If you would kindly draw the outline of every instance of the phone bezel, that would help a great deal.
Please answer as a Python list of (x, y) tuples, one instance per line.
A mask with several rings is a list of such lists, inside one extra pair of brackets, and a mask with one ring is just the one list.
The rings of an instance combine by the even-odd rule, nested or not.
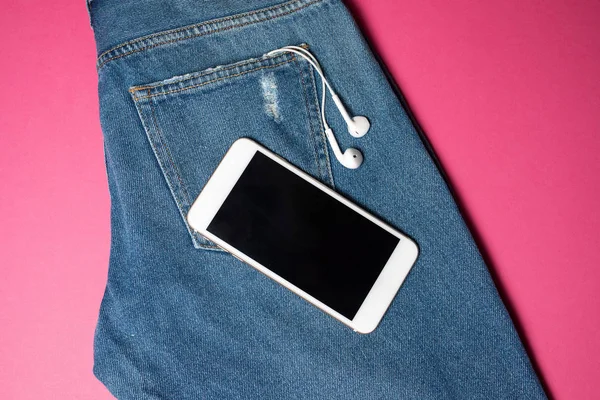
[[(275, 154), (250, 139), (243, 138), (237, 140), (228, 151), (191, 207), (187, 217), (188, 222), (192, 228), (225, 250), (271, 278), (356, 331), (364, 334), (372, 332), (379, 323), (416, 260), (419, 251), (415, 242), (343, 197), (339, 194)], [(351, 320), (262, 265), (258, 262), (208, 231), (207, 228), (214, 217), (257, 151), (265, 155), (334, 198), (400, 239), (398, 244), (360, 307), (355, 317)]]

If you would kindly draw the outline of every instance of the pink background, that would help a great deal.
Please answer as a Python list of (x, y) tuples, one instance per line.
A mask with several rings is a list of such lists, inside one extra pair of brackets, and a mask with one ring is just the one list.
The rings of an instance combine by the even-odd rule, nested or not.
[[(349, 5), (406, 95), (447, 170), (498, 285), (549, 393), (558, 399), (600, 399), (600, 253), (598, 249), (600, 222), (600, 2), (590, 0), (577, 2), (516, 0), (494, 2), (409, 0), (354, 0)], [(0, 399), (107, 399), (112, 397), (92, 375), (92, 341), (97, 314), (106, 279), (109, 245), (109, 203), (98, 114), (94, 42), (83, 0), (4, 0), (0, 6), (0, 183), (1, 252), (0, 279)]]

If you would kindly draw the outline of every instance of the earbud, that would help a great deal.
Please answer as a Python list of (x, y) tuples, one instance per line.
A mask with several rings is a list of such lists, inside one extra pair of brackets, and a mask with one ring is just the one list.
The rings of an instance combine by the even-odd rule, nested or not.
[(360, 138), (366, 134), (370, 128), (370, 124), (367, 118), (363, 116), (356, 116), (352, 118), (352, 123), (348, 124), (348, 130), (350, 134), (354, 137)]
[(363, 160), (362, 154), (358, 149), (350, 148), (343, 153), (340, 148), (331, 129), (328, 125), (325, 116), (326, 89), (328, 89), (337, 108), (347, 124), (348, 132), (354, 137), (359, 138), (365, 135), (368, 131), (370, 127), (370, 122), (366, 117), (362, 116), (351, 117), (347, 111), (344, 105), (331, 86), (325, 76), (317, 60), (307, 49), (297, 46), (286, 46), (267, 53), (267, 55), (272, 55), (283, 52), (291, 52), (303, 58), (308, 61), (319, 75), (322, 82), (321, 116), (326, 135), (337, 159), (344, 167), (351, 169), (356, 169), (362, 164)]
[(327, 137), (329, 141), (334, 154), (338, 161), (345, 167), (349, 169), (357, 169), (361, 165), (363, 161), (363, 157), (362, 153), (358, 150), (354, 148), (348, 148), (342, 153), (331, 128), (327, 128), (325, 131)]
[(353, 137), (359, 138), (365, 135), (368, 131), (370, 127), (370, 124), (367, 118), (363, 116), (359, 116), (351, 117), (348, 113), (342, 102), (336, 94), (332, 92), (332, 98), (337, 107), (345, 121), (347, 123), (348, 131)]

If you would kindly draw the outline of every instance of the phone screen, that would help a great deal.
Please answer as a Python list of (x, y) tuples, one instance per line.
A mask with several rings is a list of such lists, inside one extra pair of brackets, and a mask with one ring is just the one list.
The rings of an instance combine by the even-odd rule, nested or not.
[(257, 151), (209, 225), (207, 230), (291, 283), (346, 317), (352, 320), (399, 242), (398, 238), (263, 154)]

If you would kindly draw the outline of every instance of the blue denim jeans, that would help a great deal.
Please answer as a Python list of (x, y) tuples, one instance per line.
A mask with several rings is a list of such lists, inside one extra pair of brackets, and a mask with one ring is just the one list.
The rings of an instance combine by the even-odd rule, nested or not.
[[(430, 153), (343, 4), (338, 0), (292, 0), (210, 1), (188, 0), (92, 0), (89, 5), (99, 55), (98, 66), (101, 117), (111, 198), (112, 239), (109, 275), (96, 333), (94, 373), (118, 399), (539, 399), (546, 398), (496, 288), (448, 187)], [(184, 220), (190, 206), (230, 145), (241, 136), (254, 139), (415, 239), (421, 250), (417, 262), (376, 331), (367, 335), (358, 334), (193, 232)], [(352, 138), (331, 100), (327, 105), (327, 116), (342, 148), (357, 147), (366, 157), (361, 169), (347, 170), (333, 158), (319, 116), (321, 86), (309, 64), (292, 54), (264, 55), (285, 45), (305, 44), (319, 60), (329, 80), (352, 113), (369, 116), (372, 130), (362, 139)]]

